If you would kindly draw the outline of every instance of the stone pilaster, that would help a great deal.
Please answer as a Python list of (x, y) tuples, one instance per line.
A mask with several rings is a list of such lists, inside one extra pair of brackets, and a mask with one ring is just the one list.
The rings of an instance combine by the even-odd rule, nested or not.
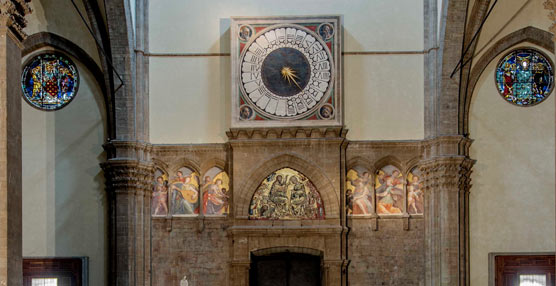
[(420, 166), (424, 177), (424, 189), (428, 198), (425, 207), (425, 241), (426, 285), (467, 285), (468, 264), (468, 197), (470, 186), (471, 169), (474, 163), (468, 156), (459, 154), (466, 154), (471, 141), (458, 136), (435, 139), (431, 149), (434, 153)]
[(151, 205), (153, 170), (153, 165), (150, 159), (151, 145), (134, 142), (112, 141), (104, 146), (110, 158), (107, 162), (102, 164), (106, 179), (106, 190), (108, 194), (110, 213), (110, 266), (109, 277), (110, 285), (151, 285), (151, 259), (150, 248), (151, 240)]
[(31, 12), (27, 1), (21, 0), (15, 0), (7, 1), (0, 1), (0, 285), (22, 285), (22, 225), (21, 162), (21, 90), (20, 86), (22, 42), (26, 36), (22, 29), (26, 26), (25, 15)]

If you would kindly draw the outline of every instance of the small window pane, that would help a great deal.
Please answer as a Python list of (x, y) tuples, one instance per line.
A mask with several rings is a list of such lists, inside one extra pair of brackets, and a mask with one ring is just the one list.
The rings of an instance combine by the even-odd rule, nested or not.
[(522, 286), (547, 286), (546, 281), (546, 275), (520, 275), (520, 281), (519, 285)]
[(57, 278), (33, 278), (32, 281), (32, 286), (56, 286), (58, 285), (57, 280)]

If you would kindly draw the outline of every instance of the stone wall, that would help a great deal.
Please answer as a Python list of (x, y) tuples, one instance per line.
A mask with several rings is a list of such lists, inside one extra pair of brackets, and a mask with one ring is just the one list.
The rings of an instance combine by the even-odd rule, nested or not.
[[(343, 205), (345, 170), (357, 165), (363, 165), (373, 172), (388, 164), (394, 164), (400, 168), (405, 177), (410, 170), (419, 164), (424, 150), (422, 141), (372, 142), (349, 142), (344, 139), (345, 132), (338, 130), (305, 130), (300, 133), (285, 128), (276, 134), (264, 131), (257, 133), (230, 132), (230, 144), (174, 145), (161, 145), (153, 147), (153, 159), (156, 167), (170, 173), (184, 166), (198, 171), (202, 175), (213, 166), (218, 166), (230, 174), (232, 191), (230, 215), (226, 217), (195, 216), (189, 217), (154, 217), (152, 221), (152, 285), (177, 285), (184, 276), (188, 277), (189, 285), (248, 285), (251, 254), (257, 252), (296, 251), (318, 253), (322, 258), (323, 285), (423, 285), (425, 278), (425, 219), (423, 215), (410, 215), (405, 212), (394, 217), (383, 217), (375, 214), (363, 217), (344, 216), (345, 209)], [(318, 189), (325, 202), (326, 220), (248, 220), (247, 209), (252, 194), (263, 179), (270, 173), (281, 167), (292, 167), (308, 176)]]
[(152, 224), (152, 285), (179, 285), (179, 281), (186, 275), (191, 285), (200, 286), (211, 286), (226, 285), (229, 277), (229, 243), (227, 235), (227, 229), (229, 225), (226, 218), (209, 218), (205, 219), (197, 218), (154, 218)]
[(348, 255), (350, 262), (348, 270), (348, 278), (351, 286), (390, 285), (423, 285), (425, 279), (424, 226), (423, 219), (410, 219), (410, 230), (404, 230), (403, 219), (379, 219), (379, 228), (375, 231), (369, 219), (353, 219), (348, 237)]

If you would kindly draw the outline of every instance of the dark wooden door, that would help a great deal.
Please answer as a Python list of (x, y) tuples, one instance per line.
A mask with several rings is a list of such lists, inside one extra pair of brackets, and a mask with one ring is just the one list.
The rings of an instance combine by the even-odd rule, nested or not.
[(546, 281), (546, 285), (553, 286), (555, 285), (555, 255), (497, 255), (495, 258), (495, 286), (520, 286), (520, 275), (540, 275), (545, 276)]
[(253, 256), (250, 271), (250, 286), (321, 286), (321, 262), (320, 257), (305, 254), (287, 253), (279, 253), (265, 256)]

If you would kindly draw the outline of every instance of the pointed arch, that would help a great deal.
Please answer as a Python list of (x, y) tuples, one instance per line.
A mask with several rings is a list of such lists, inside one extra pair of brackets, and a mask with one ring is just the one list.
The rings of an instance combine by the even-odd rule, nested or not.
[(235, 210), (235, 216), (241, 218), (247, 218), (249, 211), (249, 206), (253, 195), (261, 183), (268, 175), (277, 170), (286, 167), (294, 169), (303, 174), (312, 182), (320, 194), (324, 204), (327, 218), (339, 218), (340, 208), (339, 191), (336, 191), (333, 184), (320, 168), (296, 156), (289, 154), (283, 154), (266, 161), (259, 165), (254, 167), (250, 180), (244, 182), (238, 190), (234, 190)]

